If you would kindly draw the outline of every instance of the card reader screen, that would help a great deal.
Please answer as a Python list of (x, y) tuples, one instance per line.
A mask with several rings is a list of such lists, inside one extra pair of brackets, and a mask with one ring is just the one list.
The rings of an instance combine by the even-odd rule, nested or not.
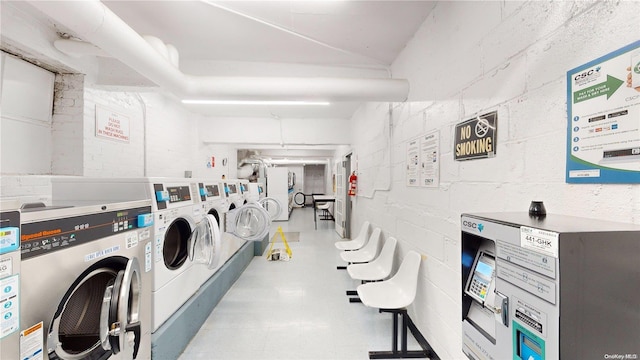
[(481, 274), (482, 275), (487, 278), (491, 278), (492, 273), (493, 271), (493, 267), (485, 262), (479, 261), (475, 270), (476, 272)]

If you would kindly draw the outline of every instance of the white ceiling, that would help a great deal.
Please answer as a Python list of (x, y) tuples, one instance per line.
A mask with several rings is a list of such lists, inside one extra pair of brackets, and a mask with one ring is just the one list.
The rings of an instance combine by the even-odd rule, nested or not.
[[(265, 76), (312, 77), (390, 78), (388, 68), (430, 12), (435, 3), (430, 1), (173, 1), (133, 1), (107, 0), (105, 4), (139, 34), (154, 36), (176, 47), (180, 56), (180, 70), (187, 74), (207, 76)], [(191, 111), (214, 116), (243, 116), (256, 117), (276, 115), (281, 118), (349, 118), (360, 104), (358, 102), (334, 102), (329, 106), (297, 106), (293, 107), (271, 106), (188, 105)]]
[[(435, 6), (435, 1), (229, 1), (190, 0), (174, 1), (139, 1), (103, 0), (104, 4), (139, 35), (150, 35), (176, 47), (179, 54), (179, 71), (185, 74), (199, 76), (234, 77), (340, 78), (392, 78), (389, 67)], [(191, 111), (212, 116), (241, 117), (312, 118), (321, 119), (334, 118), (349, 119), (361, 103), (352, 101), (332, 101), (331, 106), (273, 106), (187, 105)], [(99, 73), (95, 76), (97, 84), (117, 88), (155, 86), (152, 81), (119, 60), (117, 54), (109, 54), (113, 57), (97, 57)], [(72, 38), (85, 39), (26, 3), (2, 0), (2, 4), (9, 4), (27, 12), (49, 24), (53, 35), (67, 32)], [(264, 156), (273, 158), (296, 157), (294, 150), (281, 149), (277, 151), (263, 148)], [(315, 156), (305, 153), (297, 157), (321, 159), (330, 157), (331, 149), (322, 150), (315, 147)]]

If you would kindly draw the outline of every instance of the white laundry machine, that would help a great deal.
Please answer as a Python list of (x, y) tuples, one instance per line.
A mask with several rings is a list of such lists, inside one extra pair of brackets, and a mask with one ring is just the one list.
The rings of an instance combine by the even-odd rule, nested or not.
[(74, 207), (42, 207), (22, 210), (21, 256), (21, 308), (20, 359), (59, 359), (63, 360), (90, 359), (151, 359), (151, 277), (153, 237), (151, 203), (147, 200)]
[(249, 192), (248, 197), (248, 201), (256, 201), (260, 200), (261, 196), (260, 192), (259, 183), (251, 182), (248, 185)]
[(263, 182), (257, 182), (258, 194), (259, 199), (265, 198), (267, 196), (265, 183)]
[[(153, 247), (152, 328), (153, 333), (174, 314), (201, 286), (203, 279), (196, 274), (193, 266), (194, 262), (201, 262), (208, 265), (215, 262), (215, 241), (214, 236), (191, 236), (204, 217), (198, 185), (194, 179), (178, 178), (98, 178), (76, 177), (57, 177), (52, 179), (52, 193), (54, 201), (59, 204), (85, 202), (92, 203), (108, 199), (120, 201), (135, 199), (151, 199), (154, 222), (153, 231), (154, 246)], [(203, 223), (199, 235), (206, 227)]]
[[(228, 260), (247, 242), (231, 234), (225, 232), (226, 225), (225, 223), (227, 214), (229, 210), (229, 203), (223, 190), (224, 184), (216, 180), (206, 179), (197, 180), (200, 191), (202, 213), (208, 218), (207, 225), (203, 224), (203, 232), (212, 231), (212, 236), (216, 239), (217, 250), (212, 265), (198, 271), (200, 276), (203, 278), (203, 283), (207, 280)], [(213, 224), (218, 227), (219, 231), (211, 230), (206, 230), (206, 226), (214, 226)]]
[(243, 197), (245, 205), (248, 201), (251, 201), (251, 189), (249, 185), (249, 180), (243, 179), (239, 179), (238, 181), (242, 197)]
[(20, 213), (17, 209), (19, 204), (17, 202), (12, 205), (0, 200), (0, 323), (0, 359), (20, 359), (20, 321), (21, 273), (20, 266), (21, 262), (20, 251)]
[(229, 210), (232, 210), (241, 206), (245, 203), (244, 199), (240, 191), (240, 185), (238, 180), (224, 180), (224, 189), (230, 204)]

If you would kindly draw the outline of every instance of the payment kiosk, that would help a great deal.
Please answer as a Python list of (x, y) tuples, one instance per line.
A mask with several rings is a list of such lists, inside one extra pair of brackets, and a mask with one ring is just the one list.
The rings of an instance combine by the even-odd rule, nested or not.
[(463, 214), (461, 218), (462, 322), (462, 349), (469, 359), (480, 360), (631, 359), (640, 357), (640, 309), (638, 299), (640, 292), (640, 226), (558, 215), (534, 217), (524, 213)]

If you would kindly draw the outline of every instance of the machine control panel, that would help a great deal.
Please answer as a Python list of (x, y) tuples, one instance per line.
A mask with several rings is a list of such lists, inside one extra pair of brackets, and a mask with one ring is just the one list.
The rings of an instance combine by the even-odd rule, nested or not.
[(169, 202), (172, 203), (186, 201), (191, 201), (191, 194), (189, 186), (176, 186), (174, 187), (166, 187), (169, 194)]
[(220, 195), (219, 186), (217, 185), (205, 185), (207, 196), (208, 197), (219, 197)]
[(46, 254), (89, 242), (119, 233), (139, 229), (139, 215), (148, 216), (151, 212), (151, 207), (140, 207), (123, 210), (101, 212), (92, 214), (38, 221), (22, 224), (21, 245), (21, 254), (22, 260), (37, 256)]

